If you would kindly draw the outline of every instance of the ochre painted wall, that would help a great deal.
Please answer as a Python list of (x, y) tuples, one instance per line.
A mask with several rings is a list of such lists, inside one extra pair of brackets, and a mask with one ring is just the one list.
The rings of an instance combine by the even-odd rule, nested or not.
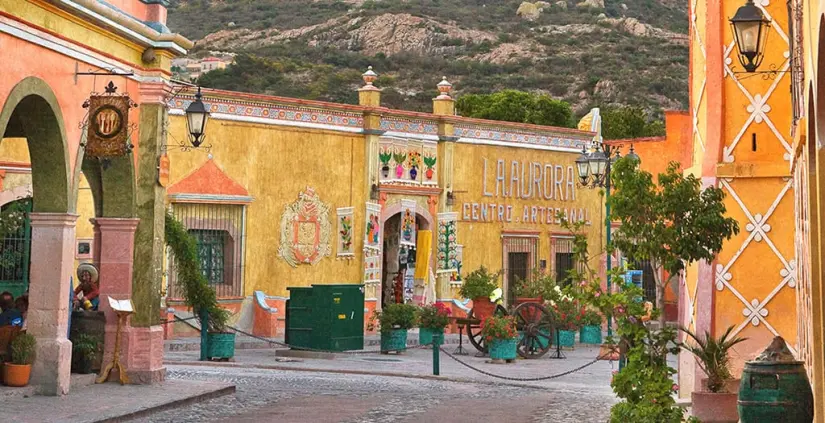
[[(336, 208), (354, 206), (355, 236), (353, 242), (355, 246), (362, 246), (365, 194), (360, 187), (364, 187), (364, 137), (359, 135), (310, 129), (243, 123), (213, 119), (209, 124), (209, 139), (207, 143), (212, 145), (211, 154), (216, 164), (231, 178), (246, 188), (254, 199), (248, 206), (247, 217), (244, 295), (251, 295), (256, 290), (262, 290), (268, 295), (287, 296), (287, 287), (331, 283), (362, 283), (360, 253), (352, 260), (336, 260)], [(302, 265), (294, 269), (278, 256), (281, 232), (281, 217), (286, 206), (296, 201), (299, 193), (310, 186), (330, 208), (332, 254), (316, 265)], [(177, 149), (169, 149), (171, 185), (184, 178), (204, 164), (209, 157), (201, 150), (182, 152)], [(170, 116), (170, 130), (173, 140), (185, 140), (186, 129), (185, 118), (178, 116)]]

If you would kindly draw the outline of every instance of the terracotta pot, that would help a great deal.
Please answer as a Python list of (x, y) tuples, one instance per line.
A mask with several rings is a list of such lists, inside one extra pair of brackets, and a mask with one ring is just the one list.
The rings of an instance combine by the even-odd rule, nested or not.
[(698, 419), (703, 423), (737, 423), (739, 420), (737, 405), (738, 397), (738, 393), (721, 393), (699, 392), (694, 392), (691, 394), (692, 402), (691, 409), (692, 415)]
[(28, 385), (31, 373), (31, 365), (16, 365), (7, 362), (3, 365), (3, 369), (2, 371), (4, 384), (11, 387), (24, 387)]
[[(738, 393), (740, 385), (741, 379), (731, 379), (726, 382), (725, 386), (726, 390), (726, 393)], [(701, 390), (704, 392), (709, 392), (707, 383), (708, 379), (703, 377), (701, 380)]]
[(491, 301), (488, 297), (479, 297), (473, 299), (473, 310), (472, 308), (473, 317), (480, 320), (483, 320), (493, 315), (496, 308), (496, 304)]

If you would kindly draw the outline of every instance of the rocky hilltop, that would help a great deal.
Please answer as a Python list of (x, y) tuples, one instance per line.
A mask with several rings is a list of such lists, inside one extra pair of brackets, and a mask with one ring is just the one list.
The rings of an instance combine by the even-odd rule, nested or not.
[(370, 64), (383, 76), (378, 83), (385, 89), (387, 106), (428, 111), (433, 90), (441, 75), (448, 75), (460, 93), (485, 93), (509, 88), (544, 93), (571, 102), (579, 112), (597, 104), (631, 104), (653, 109), (685, 107), (687, 100), (687, 20), (684, 5), (667, 0), (598, 0), (539, 2), (496, 0), (347, 0), (252, 0), (177, 0), (170, 9), (170, 27), (197, 41), (193, 55), (204, 56), (216, 51), (238, 53), (235, 67), (203, 75), (201, 82), (224, 88), (354, 103), (359, 73)]

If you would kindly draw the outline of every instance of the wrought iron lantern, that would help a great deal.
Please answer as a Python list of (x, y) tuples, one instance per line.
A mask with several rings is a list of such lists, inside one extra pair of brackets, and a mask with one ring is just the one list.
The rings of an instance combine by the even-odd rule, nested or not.
[(738, 9), (734, 16), (729, 20), (731, 25), (738, 54), (739, 61), (748, 73), (753, 73), (759, 67), (764, 57), (766, 43), (768, 36), (771, 21), (766, 18), (761, 9), (754, 4), (753, 0), (748, 0), (746, 4)]
[(190, 141), (195, 148), (199, 147), (203, 142), (205, 138), (205, 129), (210, 115), (201, 99), (202, 98), (201, 89), (199, 86), (195, 97), (195, 101), (190, 104), (185, 111)]

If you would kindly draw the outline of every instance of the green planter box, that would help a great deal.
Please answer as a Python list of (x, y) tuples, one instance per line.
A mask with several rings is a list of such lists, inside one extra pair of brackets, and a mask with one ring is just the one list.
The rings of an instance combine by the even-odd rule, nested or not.
[(208, 333), (207, 338), (207, 359), (228, 359), (234, 357), (235, 345), (235, 333)]
[(601, 326), (591, 325), (583, 326), (580, 330), (580, 342), (584, 344), (602, 344), (602, 335)]
[(575, 344), (575, 331), (560, 330), (558, 338), (559, 345), (562, 347), (573, 347)]
[(396, 329), (388, 332), (381, 332), (381, 352), (385, 352), (396, 351), (400, 352), (406, 350), (407, 334), (407, 329)]
[(422, 345), (433, 344), (433, 337), (435, 334), (439, 334), (442, 336), (438, 339), (443, 343), (443, 336), (444, 330), (442, 329), (420, 328), (419, 333), (419, 344)]
[(494, 360), (516, 360), (518, 339), (501, 340), (494, 340), (490, 343), (489, 352), (490, 358)]

